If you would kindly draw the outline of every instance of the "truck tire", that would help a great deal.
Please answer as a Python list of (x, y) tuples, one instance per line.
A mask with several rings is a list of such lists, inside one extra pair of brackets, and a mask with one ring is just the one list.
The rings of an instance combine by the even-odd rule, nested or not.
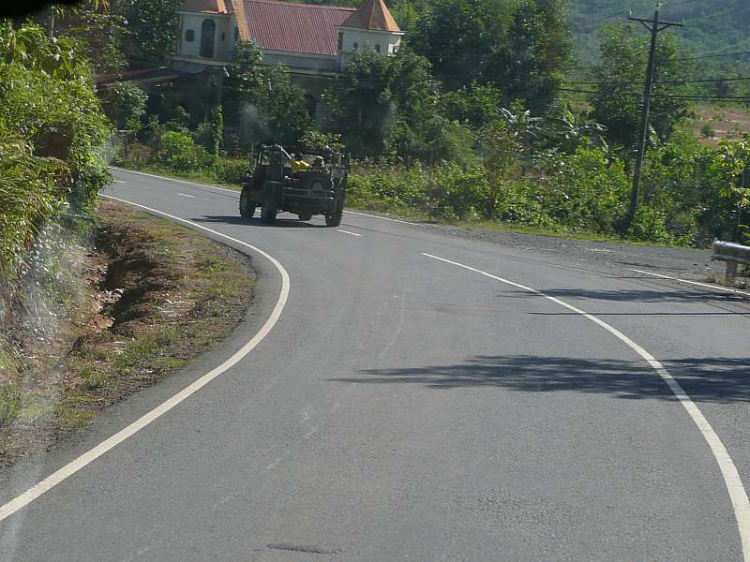
[(261, 215), (261, 219), (264, 223), (268, 224), (272, 224), (276, 221), (277, 210), (269, 195), (264, 193), (262, 204)]
[(250, 218), (254, 216), (256, 209), (256, 203), (250, 201), (247, 193), (244, 189), (241, 193), (239, 205), (239, 209), (241, 217), (246, 218)]
[(342, 193), (340, 198), (334, 210), (330, 213), (325, 215), (326, 221), (326, 225), (329, 227), (336, 227), (340, 225), (342, 220), (344, 207), (345, 207), (345, 198), (346, 194)]
[(337, 209), (330, 213), (325, 215), (326, 222), (327, 227), (336, 227), (340, 225), (342, 220), (343, 213), (343, 209)]
[(302, 221), (307, 221), (311, 220), (312, 216), (313, 216), (312, 213), (299, 213), (298, 216), (299, 220)]

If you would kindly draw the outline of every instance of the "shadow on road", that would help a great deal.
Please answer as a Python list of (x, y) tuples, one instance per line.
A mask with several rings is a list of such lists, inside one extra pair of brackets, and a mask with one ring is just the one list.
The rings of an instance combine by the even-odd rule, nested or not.
[[(627, 290), (620, 289), (614, 290), (578, 289), (548, 289), (543, 292), (549, 296), (565, 299), (581, 299), (623, 302), (675, 302), (688, 303), (713, 301), (727, 303), (727, 302), (748, 303), (748, 299), (740, 295), (734, 295), (730, 293), (719, 293), (714, 291), (690, 290), (679, 290), (679, 291), (639, 289)], [(519, 291), (511, 291), (502, 293), (501, 298), (540, 298), (540, 295)]]
[(277, 218), (274, 224), (269, 225), (263, 222), (259, 217), (247, 218), (243, 218), (239, 216), (206, 216), (190, 218), (189, 220), (199, 223), (217, 223), (258, 227), (293, 228), (328, 228), (322, 224), (314, 224), (290, 218)]
[[(360, 384), (418, 384), (438, 389), (478, 387), (495, 387), (524, 392), (576, 392), (609, 394), (622, 399), (648, 399), (675, 400), (674, 396), (658, 375), (641, 361), (593, 360), (558, 357), (520, 355), (516, 356), (478, 356), (462, 364), (362, 371), (363, 376), (331, 379), (338, 382), (356, 382)], [(750, 368), (748, 359), (728, 358), (691, 358), (663, 363), (696, 402), (734, 403), (750, 402)]]

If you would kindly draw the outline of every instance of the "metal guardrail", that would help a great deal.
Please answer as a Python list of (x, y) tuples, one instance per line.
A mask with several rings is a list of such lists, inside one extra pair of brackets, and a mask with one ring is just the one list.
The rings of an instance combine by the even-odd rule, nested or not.
[(726, 282), (730, 284), (734, 282), (737, 272), (737, 268), (738, 264), (750, 264), (750, 247), (738, 244), (716, 240), (713, 244), (713, 250), (712, 261), (722, 261), (726, 262)]

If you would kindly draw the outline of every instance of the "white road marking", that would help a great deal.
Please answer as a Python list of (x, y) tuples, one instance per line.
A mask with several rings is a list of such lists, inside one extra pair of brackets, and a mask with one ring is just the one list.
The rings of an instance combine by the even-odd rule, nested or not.
[(363, 235), (356, 233), (341, 229), (337, 229), (337, 231), (342, 233), (358, 237), (360, 237)]
[(111, 166), (111, 168), (117, 170), (139, 175), (175, 182), (197, 187), (213, 189), (232, 193), (239, 196), (240, 191), (218, 187), (213, 185), (200, 183), (174, 178), (152, 174), (128, 169)]
[(466, 265), (426, 253), (422, 253), (427, 257), (471, 271), (516, 288), (538, 295), (578, 314), (609, 332), (642, 357), (657, 373), (661, 377), (684, 408), (703, 436), (717, 462), (723, 477), (734, 511), (742, 544), (743, 558), (744, 562), (750, 562), (750, 502), (736, 467), (720, 438), (700, 410), (681, 386), (660, 362), (647, 351), (624, 334), (603, 320), (557, 298), (547, 295), (541, 291), (493, 275)]
[(195, 198), (195, 196), (182, 193), (178, 193), (178, 195), (189, 198)]
[(387, 217), (352, 211), (344, 210), (345, 213), (354, 215), (361, 216), (383, 220), (393, 222), (415, 226), (419, 226), (421, 227), (426, 225)]
[(115, 183), (118, 183), (123, 184), (127, 182), (120, 180), (119, 180), (115, 180)]
[[(208, 184), (199, 183), (170, 177), (147, 173), (139, 171), (110, 166), (110, 168), (128, 173), (136, 174), (159, 179), (180, 183), (197, 187), (211, 189), (228, 192), (239, 195), (239, 190), (228, 189)], [(423, 227), (423, 224), (397, 219), (353, 211), (345, 210), (344, 213), (360, 216), (415, 226)]]
[(636, 269), (630, 269), (630, 271), (655, 277), (665, 279), (677, 281), (682, 283), (694, 285), (712, 289), (719, 291), (746, 296), (750, 296), (750, 292), (746, 292), (726, 287), (682, 279), (670, 276)]
[(282, 279), (282, 286), (278, 299), (270, 316), (256, 334), (246, 344), (227, 360), (131, 424), (74, 460), (64, 466), (0, 508), (0, 522), (6, 519), (89, 464), (141, 430), (175, 407), (242, 360), (260, 343), (266, 338), (278, 321), (287, 302), (290, 290), (290, 280), (287, 272), (280, 262), (270, 255), (256, 247), (191, 221), (125, 200), (109, 196), (104, 197), (129, 204), (215, 235), (248, 248), (270, 261), (279, 272)]

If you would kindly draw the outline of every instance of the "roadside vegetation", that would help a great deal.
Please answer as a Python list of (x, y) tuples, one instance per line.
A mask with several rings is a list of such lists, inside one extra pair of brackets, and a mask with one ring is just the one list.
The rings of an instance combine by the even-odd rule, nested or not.
[[(34, 294), (36, 305), (52, 303), (41, 310), (17, 309), (15, 321), (6, 334), (15, 345), (2, 347), (0, 354), (0, 466), (57, 440), (62, 434), (85, 426), (104, 407), (154, 383), (183, 366), (230, 334), (251, 302), (254, 279), (245, 257), (181, 226), (137, 212), (123, 205), (104, 201), (99, 207), (90, 250), (72, 242), (65, 250), (68, 259), (55, 252), (60, 247), (49, 247), (61, 266), (54, 281), (48, 279), (50, 294)], [(58, 244), (60, 232), (52, 232), (47, 243)]]
[(251, 301), (253, 278), (245, 259), (183, 228), (100, 201), (99, 192), (111, 182), (107, 154), (114, 130), (132, 125), (146, 114), (137, 112), (146, 98), (141, 90), (117, 86), (110, 92), (96, 91), (94, 75), (120, 70), (128, 64), (120, 47), (128, 35), (124, 17), (106, 10), (110, 3), (94, 2), (80, 8), (54, 8), (56, 18), (37, 18), (55, 24), (44, 27), (32, 19), (0, 21), (0, 287), (0, 465), (52, 443), (63, 433), (85, 426), (99, 410), (185, 365), (204, 349), (228, 335)]
[[(115, 100), (139, 100), (128, 113), (110, 117), (120, 120), (116, 162), (122, 166), (169, 173), (215, 183), (238, 185), (260, 143), (308, 145), (343, 143), (355, 159), (348, 201), (349, 206), (457, 223), (490, 225), (579, 236), (605, 237), (664, 244), (704, 247), (715, 238), (750, 242), (749, 177), (750, 144), (747, 135), (719, 135), (706, 122), (696, 129), (692, 100), (711, 84), (695, 83), (706, 67), (687, 60), (690, 54), (669, 31), (660, 37), (650, 135), (639, 211), (631, 218), (629, 207), (649, 38), (630, 27), (604, 26), (598, 58), (583, 70), (584, 93), (569, 91), (574, 48), (569, 5), (566, 0), (510, 2), (448, 0), (426, 3), (415, 0), (400, 0), (391, 7), (408, 34), (397, 56), (387, 57), (367, 49), (354, 53), (343, 74), (330, 84), (324, 98), (329, 110), (325, 123), (313, 123), (303, 91), (292, 81), (285, 67), (262, 67), (258, 47), (252, 43), (240, 44), (221, 93), (222, 104), (208, 101), (197, 109), (179, 96), (179, 85), (151, 87), (147, 95), (132, 84), (108, 87), (105, 95)], [(218, 100), (215, 89), (201, 93), (205, 100)], [(111, 107), (124, 108), (124, 101), (112, 101)]]

